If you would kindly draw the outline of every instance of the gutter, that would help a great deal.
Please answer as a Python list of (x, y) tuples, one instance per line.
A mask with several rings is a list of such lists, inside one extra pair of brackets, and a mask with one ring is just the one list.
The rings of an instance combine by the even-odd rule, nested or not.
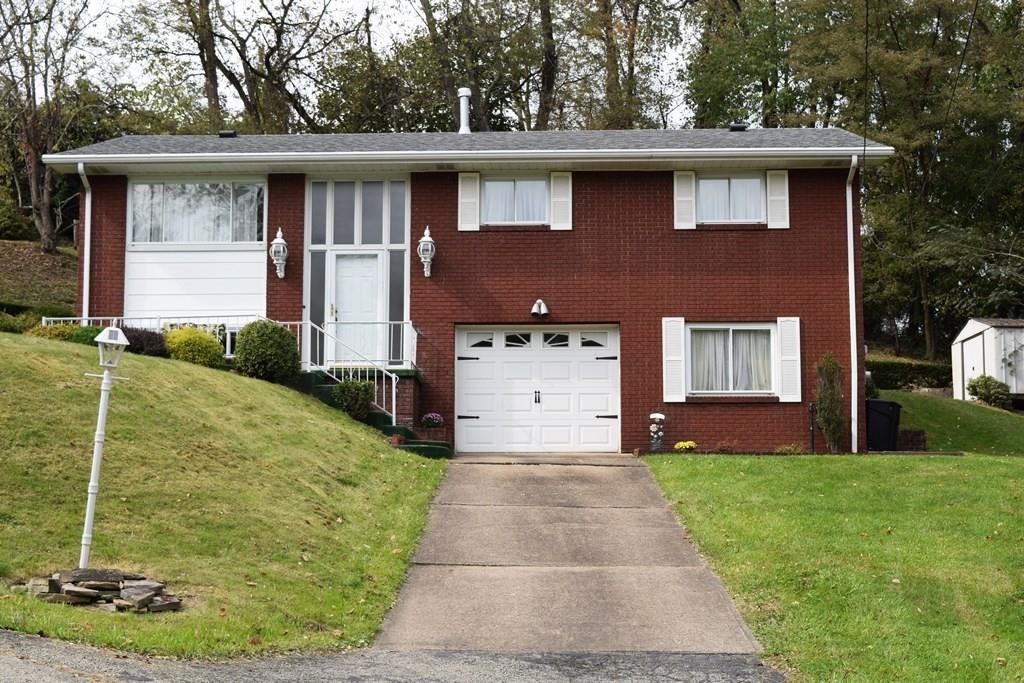
[(82, 160), (77, 163), (78, 173), (85, 191), (85, 205), (83, 221), (83, 229), (84, 233), (82, 258), (83, 262), (82, 291), (82, 301), (81, 316), (83, 320), (82, 324), (86, 325), (90, 310), (90, 291), (91, 247), (92, 203), (92, 192), (91, 185), (85, 172), (85, 164)]
[[(300, 163), (321, 162), (410, 162), (425, 163), (505, 161), (547, 161), (556, 162), (579, 161), (709, 160), (726, 159), (777, 159), (842, 160), (862, 152), (861, 148), (809, 147), (805, 148), (780, 148), (628, 149), (513, 150), (409, 151), (273, 152), (234, 152), (123, 154), (81, 154), (65, 153), (43, 155), (43, 162), (49, 165), (80, 164), (84, 163), (99, 164), (193, 163), (200, 162), (252, 162)], [(867, 148), (864, 159), (886, 159), (894, 154), (893, 147), (877, 146)]]
[(847, 225), (847, 253), (849, 311), (851, 386), (850, 426), (851, 430), (851, 452), (858, 453), (859, 413), (859, 385), (860, 381), (858, 362), (857, 316), (854, 227), (853, 196), (852, 185), (858, 166), (858, 155), (854, 153), (851, 157), (850, 168), (846, 183)]

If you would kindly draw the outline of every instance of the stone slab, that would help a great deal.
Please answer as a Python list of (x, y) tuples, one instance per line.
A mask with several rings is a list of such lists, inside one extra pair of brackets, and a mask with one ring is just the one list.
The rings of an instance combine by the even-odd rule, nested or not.
[(457, 453), (452, 457), (452, 462), (474, 464), (527, 464), (578, 465), (636, 467), (643, 467), (643, 462), (630, 454), (600, 453), (589, 454), (581, 453), (573, 453), (561, 454), (557, 453), (537, 454), (503, 453)]
[(503, 565), (534, 566), (699, 566), (700, 560), (670, 511), (666, 508), (495, 507), (470, 505), (437, 505), (432, 508), (427, 529), (419, 544), (413, 562), (424, 564)]
[(531, 652), (616, 652), (627, 651), (721, 653), (754, 653), (760, 649), (715, 576), (705, 567), (486, 567), (413, 565), (395, 608), (388, 616), (375, 645), (393, 649), (445, 649), (475, 651)]
[(666, 503), (656, 485), (645, 467), (592, 467), (549, 465), (514, 465), (500, 466), (481, 464), (453, 464), (435, 499), (436, 504), (553, 506), (558, 507), (665, 507)]

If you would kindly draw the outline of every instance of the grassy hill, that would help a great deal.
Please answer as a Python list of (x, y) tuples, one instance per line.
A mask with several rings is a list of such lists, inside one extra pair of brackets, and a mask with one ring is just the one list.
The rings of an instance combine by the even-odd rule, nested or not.
[(1024, 455), (1024, 415), (996, 409), (975, 402), (961, 401), (908, 392), (894, 391), (881, 391), (882, 397), (900, 403), (902, 407), (900, 427), (904, 429), (924, 429), (928, 434), (929, 449), (959, 451), (995, 455)]
[[(184, 656), (214, 656), (271, 650), (322, 649), (361, 645), (370, 640), (393, 600), (425, 518), (429, 502), (445, 464), (388, 447), (380, 434), (302, 394), (263, 382), (179, 362), (125, 354), (119, 373), (130, 379), (115, 385), (109, 418), (91, 564), (138, 571), (167, 582), (171, 591), (186, 598), (186, 609), (179, 613), (131, 615), (45, 604), (20, 595), (0, 595), (0, 627), (132, 650)], [(0, 333), (0, 556), (0, 584), (73, 566), (77, 562), (98, 396), (98, 380), (82, 376), (97, 369), (95, 348)]]
[(77, 256), (74, 249), (60, 246), (57, 253), (52, 255), (42, 254), (37, 242), (0, 240), (0, 310), (9, 305), (18, 308), (55, 307), (73, 310), (76, 298)]

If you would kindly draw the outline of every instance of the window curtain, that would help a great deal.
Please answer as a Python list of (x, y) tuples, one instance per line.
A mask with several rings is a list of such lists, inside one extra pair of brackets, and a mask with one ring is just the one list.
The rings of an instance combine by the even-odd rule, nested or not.
[(702, 222), (724, 221), (729, 219), (729, 179), (700, 179), (698, 190), (698, 220)]
[(523, 222), (542, 223), (547, 220), (547, 208), (548, 198), (546, 181), (542, 180), (516, 180), (515, 207), (516, 221)]
[(236, 242), (244, 242), (263, 241), (263, 189), (262, 185), (236, 184), (233, 187), (234, 196), (232, 240)]
[(692, 348), (691, 357), (691, 369), (692, 391), (728, 391), (728, 348), (729, 330), (692, 330), (690, 339)]
[(733, 330), (733, 375), (734, 391), (771, 391), (771, 355), (770, 332), (766, 330)]
[(730, 192), (731, 216), (732, 220), (758, 222), (765, 220), (762, 202), (761, 180), (756, 178), (733, 178), (730, 182)]
[(158, 242), (162, 241), (160, 216), (162, 204), (162, 184), (140, 184), (132, 185), (132, 239), (136, 242)]
[(484, 180), (483, 223), (494, 223), (511, 222), (515, 220), (515, 182), (511, 180)]

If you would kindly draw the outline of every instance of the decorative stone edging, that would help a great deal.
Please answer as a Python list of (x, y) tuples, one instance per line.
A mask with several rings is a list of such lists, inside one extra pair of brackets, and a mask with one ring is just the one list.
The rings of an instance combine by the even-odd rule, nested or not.
[(25, 592), (45, 602), (92, 606), (98, 609), (111, 612), (159, 612), (180, 610), (182, 606), (181, 600), (174, 595), (166, 592), (164, 583), (148, 579), (142, 574), (104, 568), (89, 568), (85, 569), (68, 569), (57, 572), (48, 577), (31, 578), (24, 585)]

